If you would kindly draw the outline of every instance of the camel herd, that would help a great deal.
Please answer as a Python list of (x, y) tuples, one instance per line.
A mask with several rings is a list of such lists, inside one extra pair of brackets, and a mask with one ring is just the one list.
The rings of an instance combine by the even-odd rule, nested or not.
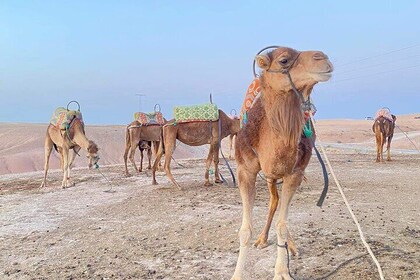
[[(152, 168), (152, 183), (157, 184), (155, 174), (160, 165), (160, 159), (164, 156), (164, 171), (174, 185), (181, 188), (170, 171), (170, 164), (177, 140), (191, 146), (210, 144), (203, 184), (210, 185), (209, 172), (212, 161), (215, 167), (214, 182), (221, 183), (218, 169), (220, 144), (222, 139), (229, 136), (234, 145), (238, 182), (243, 208), (243, 218), (239, 233), (240, 246), (238, 259), (232, 279), (242, 279), (253, 234), (252, 215), (256, 192), (256, 178), (260, 171), (265, 175), (270, 196), (268, 216), (266, 225), (254, 244), (260, 248), (268, 246), (267, 240), (274, 214), (279, 208), (279, 217), (275, 227), (277, 235), (277, 256), (274, 279), (291, 279), (288, 267), (289, 250), (294, 255), (298, 250), (288, 230), (287, 221), (289, 206), (295, 192), (304, 178), (304, 173), (311, 157), (315, 139), (315, 132), (310, 118), (311, 112), (310, 96), (314, 86), (319, 82), (329, 81), (334, 68), (326, 55), (319, 51), (304, 51), (300, 52), (290, 48), (280, 47), (269, 47), (258, 53), (253, 62), (262, 70), (256, 77), (261, 91), (241, 114), (246, 114), (246, 120), (230, 117), (220, 110), (218, 121), (196, 121), (177, 123), (173, 120), (166, 121), (161, 125), (141, 125), (137, 120), (127, 125), (124, 156), (125, 174), (129, 175), (127, 160), (130, 160), (136, 172), (142, 171), (142, 160), (138, 169), (134, 157), (136, 149), (139, 148), (143, 160), (143, 150), (147, 150), (149, 161), (148, 168)], [(54, 146), (61, 156), (63, 174), (62, 188), (71, 186), (70, 171), (75, 156), (83, 147), (88, 153), (89, 167), (95, 166), (99, 158), (97, 145), (85, 137), (83, 121), (74, 118), (66, 130), (49, 125), (45, 142), (45, 175), (41, 186), (46, 186), (49, 157)], [(373, 127), (377, 142), (377, 161), (382, 160), (382, 148), (387, 137), (388, 160), (390, 160), (390, 144), (393, 132), (395, 117), (391, 120), (381, 116), (375, 120)], [(156, 155), (155, 162), (151, 165), (151, 151), (153, 147)], [(280, 196), (276, 185), (279, 180), (283, 182)], [(304, 133), (304, 127), (312, 133)]]

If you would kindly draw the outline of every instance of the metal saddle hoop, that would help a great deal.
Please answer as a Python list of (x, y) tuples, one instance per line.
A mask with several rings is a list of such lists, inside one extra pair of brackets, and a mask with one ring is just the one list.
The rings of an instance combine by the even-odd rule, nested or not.
[(157, 112), (161, 112), (161, 108), (160, 104), (155, 104), (154, 109), (155, 114)]
[(69, 110), (69, 105), (72, 103), (76, 103), (78, 107), (78, 110), (76, 110), (80, 112), (80, 105), (77, 101), (73, 100), (74, 101), (70, 101), (67, 105), (67, 107), (66, 108), (68, 112)]

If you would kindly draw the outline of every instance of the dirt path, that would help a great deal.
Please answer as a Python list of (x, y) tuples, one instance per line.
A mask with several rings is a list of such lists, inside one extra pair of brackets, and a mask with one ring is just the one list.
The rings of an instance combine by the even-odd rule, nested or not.
[[(238, 189), (224, 186), (203, 187), (204, 160), (182, 160), (186, 168), (174, 166), (174, 175), (184, 188), (182, 192), (173, 188), (162, 174), (158, 176), (159, 186), (150, 186), (151, 179), (146, 173), (128, 178), (122, 177), (123, 166), (105, 167), (101, 169), (113, 183), (112, 192), (106, 192), (110, 186), (97, 171), (77, 170), (73, 172), (77, 185), (66, 190), (59, 189), (61, 172), (53, 172), (49, 177), (50, 187), (38, 190), (42, 176), (40, 172), (0, 176), (0, 278), (6, 279), (229, 279), (233, 273), (239, 245), (237, 234), (241, 221), (241, 204)], [(344, 190), (384, 271), (386, 279), (420, 279), (420, 219), (418, 210), (420, 173), (420, 156), (396, 154), (393, 162), (374, 164), (372, 155), (341, 152), (330, 156)], [(300, 255), (291, 259), (292, 272), (300, 279), (314, 279), (335, 271), (329, 279), (378, 279), (376, 268), (368, 256), (350, 260), (365, 253), (356, 229), (335, 186), (331, 184), (329, 194), (322, 209), (315, 205), (321, 191), (322, 177), (319, 165), (314, 157), (307, 171), (308, 182), (304, 183), (294, 198), (289, 217), (290, 229), (299, 247)], [(276, 252), (274, 227), (268, 236), (271, 245), (264, 249), (252, 249), (249, 257), (246, 279), (272, 279)], [(266, 186), (260, 180), (254, 215), (254, 240), (265, 223), (268, 197)], [(227, 176), (226, 168), (221, 170)]]

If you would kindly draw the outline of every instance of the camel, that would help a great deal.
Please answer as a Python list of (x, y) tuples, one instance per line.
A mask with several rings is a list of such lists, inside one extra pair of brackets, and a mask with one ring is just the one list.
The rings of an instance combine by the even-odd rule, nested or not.
[(239, 232), (240, 248), (237, 264), (232, 279), (242, 279), (252, 236), (252, 213), (256, 192), (256, 175), (261, 171), (265, 174), (270, 194), (269, 212), (267, 224), (257, 241), (256, 245), (265, 245), (267, 241), (268, 230), (279, 202), (276, 183), (279, 179), (283, 180), (279, 210), (279, 217), (276, 225), (277, 241), (277, 255), (274, 280), (291, 279), (288, 268), (289, 247), (293, 254), (296, 248), (287, 228), (287, 217), (292, 197), (304, 178), (304, 171), (308, 164), (311, 157), (314, 139), (303, 137), (302, 132), (305, 123), (304, 104), (307, 108), (309, 98), (314, 85), (319, 82), (328, 81), (334, 68), (326, 55), (319, 51), (309, 51), (299, 52), (291, 48), (277, 47), (273, 50), (256, 56), (255, 61), (262, 72), (259, 78), (262, 92), (248, 112), (247, 122), (238, 133), (235, 148), (238, 182), (243, 208), (243, 218), (241, 227)]
[(387, 161), (391, 161), (390, 150), (391, 145), (391, 141), (393, 137), (395, 125), (396, 117), (395, 115), (391, 115), (392, 121), (390, 119), (383, 116), (380, 116), (375, 119), (372, 129), (375, 134), (376, 140), (376, 149), (377, 153), (376, 162), (384, 162), (383, 155), (383, 147), (386, 142), (387, 144)]
[(206, 162), (205, 180), (204, 185), (209, 186), (213, 185), (209, 180), (209, 171), (212, 159), (215, 167), (214, 176), (215, 174), (215, 183), (220, 183), (224, 182), (220, 178), (218, 165), (219, 161), (219, 141), (228, 136), (236, 133), (240, 130), (239, 119), (233, 119), (226, 115), (222, 110), (219, 110), (219, 121), (197, 121), (181, 123), (175, 123), (174, 120), (169, 121), (163, 128), (163, 143), (159, 146), (159, 150), (152, 169), (152, 175), (153, 179), (152, 184), (156, 185), (157, 183), (155, 176), (157, 162), (159, 162), (162, 156), (164, 147), (165, 154), (164, 169), (166, 174), (174, 185), (180, 189), (182, 188), (176, 181), (171, 173), (170, 166), (172, 155), (175, 149), (177, 139), (183, 143), (192, 146), (199, 146), (207, 144), (210, 144), (210, 147)]
[[(97, 145), (86, 137), (83, 123), (79, 118), (74, 118), (71, 122), (68, 132), (50, 124), (47, 129), (44, 147), (45, 151), (44, 178), (40, 187), (46, 187), (46, 179), (49, 166), (49, 160), (53, 147), (61, 154), (61, 168), (64, 174), (62, 184), (62, 188), (70, 187), (75, 185), (70, 178), (70, 171), (76, 156), (82, 148), (86, 150), (88, 154), (88, 167), (91, 168), (97, 165), (99, 158), (97, 153), (99, 149)], [(72, 155), (70, 158), (70, 150), (74, 150)]]
[[(134, 121), (127, 125), (126, 132), (126, 139), (124, 155), (125, 173), (126, 176), (130, 176), (127, 165), (127, 159), (129, 153), (129, 158), (134, 168), (138, 172), (142, 172), (142, 161), (138, 170), (134, 158), (136, 147), (143, 141), (149, 142), (153, 142), (153, 146), (156, 154), (161, 140), (162, 132), (162, 125), (141, 125), (138, 121)], [(148, 169), (150, 169), (151, 161), (149, 156), (149, 165)], [(149, 148), (148, 154), (152, 152)], [(141, 152), (141, 159), (143, 159), (143, 156)]]

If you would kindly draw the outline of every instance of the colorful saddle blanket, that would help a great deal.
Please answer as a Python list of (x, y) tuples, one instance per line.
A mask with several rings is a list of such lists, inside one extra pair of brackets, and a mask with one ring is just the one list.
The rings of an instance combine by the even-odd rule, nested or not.
[(65, 130), (65, 129), (70, 127), (73, 120), (73, 119), (77, 118), (78, 119), (83, 123), (82, 113), (80, 111), (72, 110), (67, 110), (66, 108), (62, 107), (58, 107), (54, 112), (50, 120), (50, 124), (60, 129)]
[(137, 112), (135, 113), (134, 114), (134, 120), (137, 121), (142, 125), (162, 125), (164, 124), (164, 120), (163, 116), (161, 112), (157, 112), (147, 113), (141, 112)]
[(178, 106), (174, 107), (174, 112), (173, 110), (175, 121), (178, 123), (188, 122), (201, 121), (217, 121), (219, 118), (219, 113), (217, 105), (209, 103), (209, 104), (198, 105), (188, 106)]
[(246, 124), (248, 120), (247, 117), (247, 113), (248, 111), (252, 106), (258, 95), (259, 96), (261, 92), (260, 82), (259, 78), (255, 78), (252, 82), (248, 88), (245, 97), (240, 113), (240, 125), (241, 127)]
[(383, 117), (388, 120), (392, 122), (394, 121), (390, 112), (389, 109), (385, 108), (381, 108), (383, 109), (378, 110), (375, 115), (375, 119), (376, 121), (379, 117)]

